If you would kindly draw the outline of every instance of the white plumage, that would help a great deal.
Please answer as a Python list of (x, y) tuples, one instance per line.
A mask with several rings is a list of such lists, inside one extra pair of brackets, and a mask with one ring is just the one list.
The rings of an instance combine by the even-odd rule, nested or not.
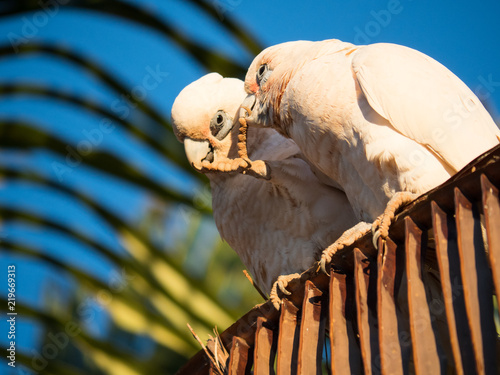
[[(213, 209), (215, 221), (221, 235), (238, 254), (262, 291), (269, 292), (279, 275), (300, 272), (311, 266), (325, 248), (338, 238), (344, 231), (356, 223), (355, 216), (344, 193), (319, 181), (303, 159), (295, 143), (286, 139), (271, 129), (251, 129), (248, 138), (249, 157), (266, 160), (271, 172), (271, 180), (258, 179), (243, 174), (214, 172), (207, 173), (212, 191)], [(237, 119), (239, 106), (246, 96), (242, 80), (224, 78), (213, 72), (186, 87), (177, 97), (172, 108), (172, 122), (178, 139), (184, 143), (189, 161), (197, 167), (203, 159), (215, 162), (237, 157), (238, 127), (232, 119)]]
[(247, 119), (249, 125), (274, 128), (282, 134), (294, 140), (307, 159), (332, 180), (332, 184), (344, 190), (359, 220), (372, 221), (382, 213), (391, 197), (402, 191), (421, 194), (442, 183), (480, 154), (498, 144), (500, 131), (479, 100), (467, 86), (444, 66), (424, 54), (409, 48), (392, 44), (376, 44), (365, 46), (357, 46), (337, 40), (327, 40), (319, 42), (300, 41), (281, 44), (266, 49), (253, 60), (246, 77), (245, 87), (249, 95), (243, 103), (253, 111)]

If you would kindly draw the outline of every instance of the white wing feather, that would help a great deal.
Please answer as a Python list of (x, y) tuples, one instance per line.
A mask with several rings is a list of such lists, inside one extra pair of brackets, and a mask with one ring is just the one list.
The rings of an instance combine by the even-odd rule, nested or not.
[(477, 156), (497, 144), (496, 140), (500, 139), (500, 132), (480, 101), (462, 81), (441, 64), (416, 50), (398, 45), (381, 43), (361, 47), (353, 54), (352, 67), (358, 82), (371, 107), (383, 117), (387, 119), (398, 132), (425, 146), (457, 171)]

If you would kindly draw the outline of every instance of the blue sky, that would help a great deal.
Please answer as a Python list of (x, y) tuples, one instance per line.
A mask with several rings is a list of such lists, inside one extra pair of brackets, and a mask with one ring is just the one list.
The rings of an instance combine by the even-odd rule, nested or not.
[(492, 0), (479, 2), (446, 0), (437, 2), (427, 0), (353, 1), (317, 1), (313, 2), (291, 1), (221, 1), (220, 4), (234, 4), (234, 8), (228, 5), (226, 14), (234, 17), (258, 38), (264, 46), (295, 40), (320, 40), (334, 38), (357, 44), (384, 42), (400, 44), (414, 48), (431, 56), (446, 66), (457, 75), (475, 92), (481, 86), (480, 92), (498, 108), (500, 103), (500, 2)]
[[(420, 50), (441, 62), (457, 75), (474, 91), (481, 94), (495, 110), (500, 109), (500, 6), (499, 0), (471, 1), (390, 0), (386, 1), (289, 1), (208, 0), (220, 10), (221, 18), (230, 17), (237, 21), (265, 46), (292, 40), (320, 40), (334, 38), (358, 44), (385, 42), (401, 44)], [(207, 72), (170, 41), (158, 33), (144, 27), (132, 26), (123, 20), (86, 11), (62, 8), (46, 18), (29, 39), (68, 46), (90, 57), (104, 67), (108, 67), (131, 88), (140, 87), (146, 75), (154, 69), (163, 73), (157, 87), (146, 92), (147, 98), (163, 116), (168, 116), (174, 99), (182, 88)], [(59, 89), (101, 102), (111, 109), (118, 99), (94, 77), (67, 63), (39, 55), (0, 59), (0, 83), (28, 82)], [(10, 96), (0, 99), (0, 118), (5, 119), (25, 119), (34, 121), (43, 128), (50, 129), (65, 141), (75, 145), (86, 139), (84, 131), (95, 129), (100, 119), (95, 116), (77, 111), (72, 107), (33, 97)], [(99, 220), (85, 209), (59, 195), (45, 191), (29, 184), (1, 183), (0, 188), (0, 204), (27, 208), (36, 212), (43, 212), (88, 232), (120, 252), (121, 248), (116, 239), (112, 238)], [(167, 21), (182, 28), (187, 35), (205, 44), (216, 48), (247, 66), (253, 57), (225, 34), (223, 27), (180, 0), (158, 1), (128, 0), (133, 3), (141, 4)], [(63, 183), (94, 195), (100, 201), (132, 223), (151, 204), (147, 197), (136, 189), (80, 166), (64, 176)], [(196, 182), (152, 153), (117, 127), (103, 138), (97, 147), (122, 155), (153, 179), (191, 195), (197, 188)], [(108, 276), (106, 264), (75, 243), (48, 233), (40, 234), (37, 230), (17, 223), (1, 226), (1, 234), (37, 245), (42, 251), (69, 257), (84, 268), (104, 278)], [(25, 303), (36, 307), (43, 283), (39, 279), (61, 282), (50, 270), (18, 258), (13, 259), (0, 253), (0, 271), (13, 260), (26, 266), (20, 270), (19, 291)], [(52, 167), (54, 156), (43, 152), (34, 152), (29, 155), (0, 151), (0, 162), (27, 170), (34, 169), (53, 179), (57, 178)], [(33, 13), (1, 20), (0, 26), (0, 43), (9, 43), (9, 33), (24, 35), (30, 23), (37, 22)], [(129, 114), (128, 121), (140, 121), (135, 114)], [(32, 332), (34, 328), (26, 324), (23, 329)], [(0, 335), (0, 344), (4, 345), (5, 335)], [(34, 343), (29, 340), (23, 344), (28, 347)]]

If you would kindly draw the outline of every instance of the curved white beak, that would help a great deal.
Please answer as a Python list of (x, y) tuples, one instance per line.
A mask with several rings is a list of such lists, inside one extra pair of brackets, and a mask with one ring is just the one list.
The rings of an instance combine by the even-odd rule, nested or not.
[(206, 140), (203, 141), (193, 140), (189, 138), (184, 138), (184, 144), (185, 152), (189, 162), (192, 166), (201, 164), (202, 160), (206, 158), (209, 152), (211, 151), (209, 142)]

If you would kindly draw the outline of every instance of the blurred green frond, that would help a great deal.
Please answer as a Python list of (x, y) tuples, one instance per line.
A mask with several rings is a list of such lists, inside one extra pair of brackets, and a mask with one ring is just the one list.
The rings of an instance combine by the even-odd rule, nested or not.
[[(210, 71), (217, 71), (224, 75), (237, 77), (245, 75), (246, 67), (240, 65), (218, 52), (207, 48), (201, 44), (187, 38), (184, 33), (160, 19), (153, 13), (146, 8), (140, 7), (131, 3), (117, 0), (70, 0), (63, 6), (95, 11), (122, 18), (126, 20), (154, 30), (162, 34), (170, 41), (175, 43), (195, 60)], [(240, 27), (226, 18), (221, 24), (225, 26), (229, 33), (237, 38), (252, 53), (257, 54), (261, 49), (258, 44), (249, 37), (247, 32), (243, 31)], [(0, 12), (0, 16), (6, 16), (38, 10), (41, 8), (38, 2), (27, 0), (19, 0)], [(221, 20), (215, 9), (203, 1), (191, 1), (217, 21)]]
[[(158, 184), (146, 176), (134, 166), (107, 152), (96, 150), (86, 155), (75, 152), (75, 146), (71, 147), (69, 144), (45, 131), (40, 130), (41, 126), (16, 121), (0, 120), (0, 148), (6, 150), (10, 148), (31, 150), (36, 149), (47, 149), (57, 154), (64, 160), (69, 156), (74, 164), (83, 164), (138, 186), (146, 189), (164, 199), (192, 205), (192, 199), (179, 193)], [(62, 180), (65, 174), (70, 172), (72, 168), (71, 164), (59, 162), (54, 162), (53, 169), (58, 178)]]
[[(24, 116), (7, 111), (0, 116), (0, 189), (8, 189), (12, 186), (24, 186), (76, 207), (101, 225), (109, 241), (74, 223), (80, 218), (64, 221), (56, 216), (57, 208), (49, 204), (37, 209), (29, 197), (13, 201), (0, 200), (0, 260), (40, 267), (55, 277), (47, 279), (32, 274), (43, 289), (35, 308), (32, 298), (19, 297), (16, 308), (23, 321), (34, 326), (39, 334), (32, 350), (18, 350), (16, 357), (22, 367), (39, 373), (59, 375), (102, 374), (172, 374), (200, 348), (186, 327), (187, 322), (205, 339), (215, 325), (223, 330), (260, 299), (241, 273), (243, 266), (232, 250), (216, 235), (210, 207), (210, 194), (206, 178), (191, 168), (174, 134), (168, 117), (154, 106), (149, 98), (139, 98), (130, 94), (133, 88), (104, 57), (88, 56), (61, 35), (60, 41), (45, 41), (41, 38), (26, 38), (17, 43), (0, 45), (0, 63), (15, 64), (45, 58), (85, 77), (92, 77), (94, 86), (126, 101), (132, 116), (120, 116), (105, 100), (86, 96), (75, 87), (68, 91), (47, 84), (9, 77), (0, 82), (0, 98), (22, 104)], [(139, 2), (111, 0), (70, 0), (61, 4), (56, 1), (57, 18), (65, 18), (65, 9), (109, 19), (108, 28), (118, 20), (126, 22), (130, 28), (145, 28), (161, 35), (166, 46), (184, 50), (184, 57), (200, 66), (203, 71), (216, 71), (225, 76), (243, 77), (246, 67), (214, 47), (208, 47), (187, 34), (182, 26), (171, 24)], [(108, 135), (119, 139), (120, 133), (145, 149), (159, 162), (173, 167), (171, 173), (189, 177), (191, 186), (198, 184), (196, 189), (184, 189), (175, 183), (157, 179), (118, 149), (98, 144), (88, 152), (80, 152), (74, 134), (75, 124), (67, 123), (62, 130), (53, 125), (59, 121), (56, 114), (39, 118), (30, 113), (32, 102), (49, 103), (56, 108), (72, 112), (94, 129), (103, 118), (121, 131)], [(140, 194), (144, 201), (134, 220), (126, 219), (115, 209), (111, 209), (96, 191), (74, 181), (73, 177), (84, 171), (111, 180)], [(188, 0), (186, 4), (225, 31), (229, 40), (251, 56), (263, 49), (256, 40), (215, 3), (201, 0)], [(49, 234), (86, 251), (91, 263), (80, 263), (77, 255), (59, 258), (58, 253), (72, 254), (72, 246), (60, 250), (58, 241), (46, 248), (20, 236), (7, 235), (14, 228), (31, 228), (41, 235)], [(5, 20), (22, 19), (44, 11), (45, 2), (27, 0), (5, 1), (0, 8), (0, 17)], [(73, 323), (78, 330), (58, 352), (56, 357), (48, 360), (43, 356), (43, 349), (52, 343), (52, 335), (66, 332), (69, 323)], [(116, 280), (94, 273), (94, 263), (105, 262), (117, 276)], [(57, 280), (62, 280), (69, 291), (65, 298), (57, 297)], [(81, 311), (88, 303), (97, 309), (91, 320)], [(50, 160), (42, 166), (40, 154)], [(99, 184), (99, 177), (92, 177), (94, 186)], [(7, 306), (6, 299), (0, 298), (0, 306)], [(43, 369), (35, 368), (37, 362)]]
[[(91, 100), (84, 98), (55, 89), (28, 84), (5, 83), (0, 85), (0, 96), (30, 95), (63, 103), (74, 105), (76, 109), (85, 110), (110, 120), (114, 123), (118, 124), (135, 138), (143, 142), (160, 154), (181, 167), (188, 168), (189, 166), (184, 155), (184, 151), (178, 142), (172, 136), (171, 131), (167, 133), (157, 130), (155, 135), (153, 136), (144, 130), (100, 104)], [(196, 173), (190, 167), (188, 170), (194, 177), (199, 178), (200, 174)], [(168, 126), (167, 129), (172, 130)]]

